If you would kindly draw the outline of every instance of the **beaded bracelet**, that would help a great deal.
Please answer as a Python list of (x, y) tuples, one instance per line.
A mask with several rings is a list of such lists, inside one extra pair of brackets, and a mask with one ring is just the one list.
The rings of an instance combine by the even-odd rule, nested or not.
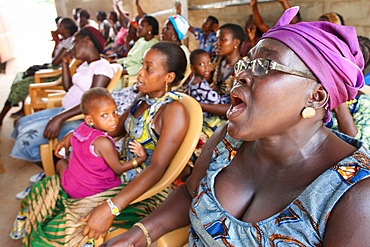
[(147, 244), (147, 246), (150, 246), (151, 242), (152, 242), (148, 232), (147, 230), (143, 224), (139, 222), (136, 223), (132, 226), (138, 226), (143, 232), (146, 238)]

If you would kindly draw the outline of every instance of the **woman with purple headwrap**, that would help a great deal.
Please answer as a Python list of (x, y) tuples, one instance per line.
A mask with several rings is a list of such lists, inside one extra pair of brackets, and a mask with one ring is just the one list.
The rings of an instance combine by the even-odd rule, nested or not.
[[(369, 149), (370, 145), (370, 94), (367, 94), (365, 87), (370, 87), (366, 85), (359, 91), (355, 99), (346, 102), (341, 104), (335, 108), (331, 112), (331, 120), (325, 125), (328, 127), (341, 132), (362, 141)], [(364, 58), (365, 64), (364, 69), (370, 65), (370, 39), (362, 36), (358, 36), (360, 47)], [(365, 81), (366, 84), (366, 78)]]
[(161, 207), (140, 222), (140, 227), (133, 227), (126, 233), (110, 240), (101, 246), (146, 246), (149, 240), (154, 241), (165, 233), (190, 224), (189, 246), (367, 246), (370, 241), (370, 199), (370, 154), (362, 142), (329, 129), (323, 124), (330, 119), (330, 111), (342, 103), (355, 98), (358, 90), (363, 86), (363, 75), (361, 71), (364, 64), (354, 27), (334, 25), (328, 22), (302, 22), (292, 25), (288, 24), (298, 11), (296, 7), (286, 10), (276, 26), (268, 31), (249, 53), (249, 60), (238, 62), (235, 67), (237, 80), (231, 92), (231, 105), (227, 114), (228, 122), (217, 130), (208, 141), (187, 183), (175, 190)]

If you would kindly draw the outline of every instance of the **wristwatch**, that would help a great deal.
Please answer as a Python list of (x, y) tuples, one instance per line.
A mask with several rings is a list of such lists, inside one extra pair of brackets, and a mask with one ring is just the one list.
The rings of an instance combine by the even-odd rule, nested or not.
[(111, 210), (111, 213), (116, 216), (118, 216), (120, 213), (120, 211), (118, 207), (114, 204), (110, 198), (106, 200), (108, 201), (107, 202)]

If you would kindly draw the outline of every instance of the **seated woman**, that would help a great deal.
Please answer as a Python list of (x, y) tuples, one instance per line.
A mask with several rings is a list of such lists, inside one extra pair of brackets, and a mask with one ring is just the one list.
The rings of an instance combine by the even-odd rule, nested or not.
[(236, 62), (241, 59), (240, 52), (240, 48), (245, 36), (241, 26), (234, 24), (223, 24), (217, 32), (216, 55), (217, 55), (213, 64), (213, 75), (211, 78), (210, 86), (220, 97), (220, 104), (212, 104), (200, 103), (203, 111), (207, 115), (203, 120), (203, 126), (199, 144), (196, 149), (189, 165), (193, 165), (196, 159), (199, 155), (204, 145), (215, 130), (225, 122), (226, 118), (226, 112), (230, 105), (230, 92), (235, 80), (235, 75), (233, 69)]
[(189, 246), (367, 246), (369, 242), (370, 216), (370, 154), (361, 142), (326, 128), (324, 124), (328, 119), (330, 110), (355, 97), (358, 89), (363, 86), (363, 60), (356, 36), (355, 28), (336, 25), (326, 22), (304, 22), (288, 25), (298, 10), (296, 6), (287, 10), (275, 26), (266, 33), (248, 55), (250, 60), (237, 62), (236, 69), (237, 81), (231, 92), (231, 105), (227, 114), (228, 122), (217, 130), (207, 143), (187, 183), (171, 193), (170, 197), (152, 214), (140, 221), (141, 227), (133, 227), (127, 232), (106, 242), (102, 247), (135, 246), (146, 246), (148, 242), (155, 241), (165, 233), (190, 224)]
[[(162, 176), (177, 151), (185, 136), (189, 125), (189, 117), (183, 104), (179, 102), (179, 95), (170, 91), (171, 84), (176, 83), (182, 79), (187, 64), (184, 52), (176, 44), (165, 42), (160, 42), (151, 47), (145, 54), (142, 67), (138, 74), (138, 87), (141, 96), (119, 119), (116, 131), (109, 133), (113, 136), (124, 134), (130, 139), (135, 139), (144, 146), (148, 157), (138, 168), (129, 170), (121, 175), (122, 185), (90, 197), (79, 200), (69, 198), (60, 186), (60, 182), (58, 176), (47, 177), (32, 187), (30, 194), (22, 200), (22, 209), (23, 213), (28, 207), (28, 219), (24, 240), (24, 245), (42, 246), (46, 245), (55, 247), (56, 243), (61, 245), (70, 246), (86, 242), (87, 238), (96, 238), (101, 234), (105, 234), (112, 225), (128, 228), (157, 207), (165, 198), (168, 192), (164, 191), (144, 201), (135, 204), (129, 205), (135, 199), (153, 186)], [(55, 155), (62, 148), (69, 150), (68, 135), (56, 146)], [(125, 147), (123, 155), (123, 159), (127, 161), (135, 157)], [(44, 214), (39, 212), (49, 212)]]
[[(10, 154), (13, 158), (17, 158), (33, 162), (38, 162), (41, 160), (39, 146), (45, 143), (50, 139), (58, 137), (60, 139), (67, 133), (78, 126), (82, 120), (64, 122), (68, 119), (81, 113), (79, 105), (82, 94), (91, 87), (106, 87), (115, 73), (107, 60), (101, 58), (100, 55), (105, 45), (104, 39), (99, 31), (92, 27), (87, 27), (80, 30), (75, 38), (75, 43), (73, 52), (67, 52), (63, 58), (62, 67), (62, 83), (64, 88), (67, 92), (62, 101), (62, 107), (43, 110), (27, 116), (20, 118), (15, 127), (11, 137), (15, 139), (14, 145)], [(75, 74), (71, 78), (69, 67), (69, 61), (74, 57), (84, 62), (77, 69)]]
[(161, 35), (161, 41), (167, 41), (172, 42), (180, 46), (183, 50), (186, 56), (188, 65), (186, 71), (184, 75), (184, 79), (173, 89), (178, 92), (186, 92), (186, 85), (183, 85), (191, 72), (190, 65), (190, 53), (186, 45), (182, 44), (182, 40), (187, 36), (188, 32), (189, 24), (183, 16), (179, 15), (175, 15), (167, 18), (164, 24)]
[[(52, 60), (51, 64), (46, 67), (58, 66), (59, 67), (62, 62), (63, 57), (66, 51), (72, 50), (73, 46), (74, 35), (77, 30), (77, 26), (73, 20), (69, 18), (62, 18), (58, 23), (58, 27), (56, 31), (52, 31), (53, 40), (55, 41), (55, 45), (52, 54)], [(17, 74), (12, 84), (10, 92), (8, 97), (2, 110), (0, 114), (0, 125), (1, 127), (4, 118), (9, 111), (13, 106), (18, 106), (19, 103), (24, 101), (29, 93), (29, 85), (34, 82), (34, 75), (27, 75), (23, 72)], [(23, 105), (22, 108), (17, 115), (24, 116)], [(56, 77), (46, 79), (46, 81), (53, 81), (57, 79)], [(63, 39), (61, 41), (58, 35), (61, 35)]]
[[(129, 20), (127, 15), (121, 10), (119, 6), (118, 1), (117, 0), (113, 6), (115, 10), (115, 11), (110, 12), (112, 13), (111, 18), (112, 16), (112, 19), (110, 23), (112, 30), (113, 28), (114, 35), (113, 44), (110, 44), (106, 49), (103, 54), (104, 54), (105, 58), (112, 60), (119, 58), (125, 57), (127, 55), (126, 44), (126, 38), (128, 34), (128, 29), (127, 25), (128, 21)], [(118, 21), (119, 25), (116, 25)], [(117, 12), (118, 14), (119, 12), (119, 18), (118, 16)]]
[(145, 16), (140, 19), (137, 31), (139, 38), (134, 44), (134, 45), (127, 54), (127, 56), (116, 61), (124, 66), (123, 75), (131, 75), (129, 76), (137, 75), (140, 68), (143, 56), (147, 49), (148, 49), (153, 45), (158, 42), (158, 39), (154, 37), (158, 34), (158, 21), (154, 17), (150, 16)]
[[(186, 85), (185, 90), (181, 89), (183, 81), (188, 77), (190, 73), (189, 56), (190, 53), (187, 47), (181, 43), (182, 39), (186, 36), (188, 28), (187, 22), (182, 16), (176, 15), (178, 16), (170, 16), (165, 22), (162, 30), (161, 37), (161, 41), (165, 41), (172, 42), (181, 47), (185, 54), (187, 61), (188, 65), (184, 75), (184, 79), (175, 86), (173, 84), (172, 87), (173, 91), (182, 92), (186, 92)], [(131, 87), (126, 87), (112, 92), (112, 95), (115, 100), (117, 104), (118, 108), (120, 114), (124, 112), (131, 104), (135, 98), (137, 94), (136, 85)], [(129, 26), (130, 25), (134, 22), (130, 22)]]
[(106, 43), (106, 45), (108, 44), (110, 28), (111, 28), (110, 24), (107, 18), (106, 12), (103, 10), (99, 10), (96, 15), (96, 19), (99, 25), (99, 31), (101, 32), (104, 39)]

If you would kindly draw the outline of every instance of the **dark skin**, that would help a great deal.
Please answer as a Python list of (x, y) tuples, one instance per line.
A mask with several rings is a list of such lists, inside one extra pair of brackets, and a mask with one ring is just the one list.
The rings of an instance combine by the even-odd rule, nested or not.
[[(88, 110), (88, 114), (84, 115), (85, 123), (93, 128), (106, 132), (115, 131), (118, 121), (118, 113), (115, 101), (111, 98), (107, 98), (105, 99), (97, 99), (90, 102), (90, 106)], [(92, 144), (94, 148), (94, 152), (98, 157), (102, 157), (107, 165), (118, 175), (133, 168), (133, 161), (129, 160), (125, 162), (121, 162), (119, 159), (119, 154), (111, 140), (105, 137), (98, 137)], [(144, 163), (147, 157), (144, 147), (136, 141), (134, 141), (129, 143), (128, 149), (137, 156), (136, 160), (138, 164)], [(58, 154), (57, 157), (62, 159), (58, 161), (56, 168), (58, 174), (62, 174), (68, 165), (68, 161)]]
[[(216, 52), (217, 56), (221, 56), (225, 60), (227, 65), (233, 67), (236, 62), (240, 59), (240, 54), (239, 50), (240, 40), (235, 38), (232, 32), (226, 29), (221, 29), (217, 31)], [(226, 112), (229, 107), (229, 104), (201, 104), (203, 112), (207, 112), (219, 116), (225, 116)], [(219, 77), (224, 78), (225, 74), (224, 76), (219, 69)], [(212, 82), (211, 86), (215, 87), (216, 82)], [(217, 90), (217, 87), (212, 89)]]
[[(322, 121), (325, 115), (324, 107), (328, 96), (322, 85), (313, 80), (299, 77), (271, 70), (266, 76), (253, 76), (249, 70), (238, 74), (238, 82), (231, 92), (232, 102), (227, 115), (229, 120), (226, 124), (218, 128), (206, 144), (186, 185), (174, 191), (166, 201), (153, 213), (141, 221), (148, 231), (153, 242), (165, 233), (190, 224), (188, 214), (191, 201), (209, 164), (213, 149), (222, 139), (227, 132), (234, 138), (244, 141), (232, 162), (217, 175), (214, 188), (217, 199), (223, 208), (236, 218), (245, 222), (254, 223), (266, 219), (279, 212), (292, 202), (314, 180), (326, 170), (354, 152), (356, 148), (343, 141), (325, 127)], [(370, 203), (368, 199), (370, 195), (370, 179), (365, 179), (348, 190), (335, 206), (328, 219), (322, 246), (367, 246), (370, 240), (369, 232)], [(266, 39), (259, 42), (250, 52), (250, 59), (263, 57), (302, 71), (309, 71), (305, 65), (291, 49), (276, 40)], [(142, 246), (146, 244), (144, 235), (138, 227), (133, 227), (129, 231), (110, 240), (101, 245), (107, 247)], [(302, 118), (301, 111), (308, 104), (316, 110), (316, 115), (309, 119)], [(260, 121), (268, 118), (272, 121)]]
[[(155, 35), (153, 34), (152, 29), (153, 29), (146, 20), (144, 16), (142, 19), (140, 19), (137, 31), (137, 35), (139, 38), (144, 37), (145, 40), (148, 41), (149, 41), (154, 38)], [(122, 75), (128, 75), (128, 74), (127, 70), (123, 70), (122, 73)]]
[[(175, 101), (161, 107), (155, 116), (153, 121), (154, 131), (160, 135), (159, 139), (152, 157), (150, 165), (143, 171), (114, 197), (111, 200), (122, 210), (130, 204), (134, 200), (154, 185), (162, 176), (183, 140), (189, 125), (189, 117), (182, 103)], [(143, 65), (138, 74), (138, 88), (142, 95), (148, 95), (152, 98), (162, 97), (165, 93), (165, 84), (170, 84), (174, 80), (176, 76), (174, 72), (168, 72), (165, 61), (166, 57), (160, 51), (149, 49), (145, 55), (143, 61)], [(101, 234), (103, 238), (112, 224), (114, 218), (107, 203), (103, 203), (91, 211), (88, 215), (82, 219), (87, 222), (82, 235), (88, 235), (89, 238), (98, 238)], [(120, 118), (116, 130), (110, 133), (111, 136), (119, 136), (125, 134), (124, 123), (128, 115), (128, 110)], [(145, 102), (141, 102), (134, 113), (135, 118), (139, 116), (150, 107)], [(68, 137), (62, 139), (60, 143), (56, 146), (55, 155), (63, 146), (68, 150), (69, 144)]]
[[(253, 17), (258, 29), (262, 32), (264, 33), (268, 31), (270, 28), (263, 20), (263, 19), (259, 12), (258, 7), (257, 0), (250, 0), (250, 6), (252, 7)], [(282, 6), (284, 10), (288, 9), (291, 7), (287, 0), (277, 0)], [(300, 20), (298, 16), (295, 16), (291, 22), (291, 24), (298, 23)]]
[[(75, 45), (73, 52), (67, 52), (63, 58), (62, 67), (62, 81), (63, 87), (67, 92), (72, 85), (72, 77), (69, 70), (69, 64), (73, 57), (80, 60), (85, 61), (89, 63), (96, 61), (100, 59), (100, 54), (88, 36), (87, 36), (83, 38), (76, 38)], [(52, 118), (48, 123), (45, 128), (44, 133), (44, 138), (50, 139), (58, 137), (58, 134), (61, 127), (62, 123), (68, 119), (81, 113), (80, 106), (78, 105), (70, 109), (65, 110)], [(91, 87), (105, 87), (110, 83), (110, 78), (106, 76), (102, 75), (94, 75)]]
[(63, 60), (64, 54), (68, 51), (64, 48), (62, 48), (62, 50), (57, 54), (55, 54), (55, 50), (60, 41), (58, 34), (59, 36), (59, 34), (65, 39), (71, 36), (72, 35), (70, 31), (66, 28), (64, 26), (62, 21), (61, 23), (59, 23), (57, 30), (51, 32), (54, 42), (55, 40), (55, 45), (54, 50), (52, 55), (53, 59), (52, 60), (52, 64), (53, 66), (57, 66), (61, 64)]
[(167, 41), (175, 43), (180, 46), (181, 45), (181, 41), (179, 40), (176, 32), (171, 22), (172, 21), (166, 20), (163, 27), (161, 36), (161, 40), (163, 41)]
[(355, 124), (352, 116), (346, 103), (341, 103), (338, 107), (334, 108), (335, 115), (337, 119), (338, 123), (338, 128), (340, 132), (355, 137), (358, 132), (358, 130)]

